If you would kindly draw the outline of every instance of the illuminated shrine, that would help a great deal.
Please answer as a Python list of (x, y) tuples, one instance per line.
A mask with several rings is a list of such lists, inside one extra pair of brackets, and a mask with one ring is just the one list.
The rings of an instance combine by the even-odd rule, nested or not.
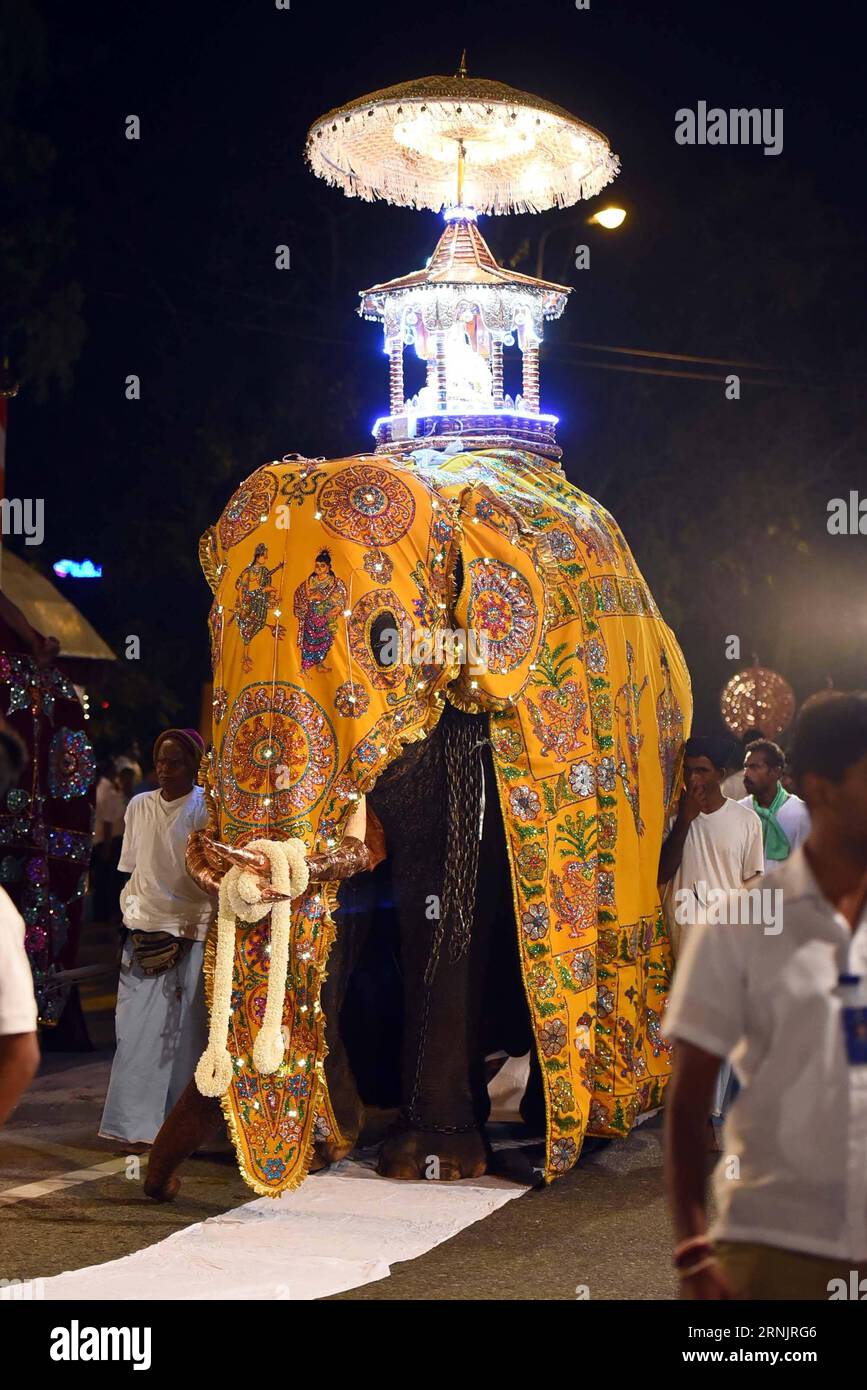
[[(373, 429), (377, 452), (400, 455), (425, 445), (443, 448), (459, 436), (464, 447), (514, 446), (557, 459), (556, 418), (542, 409), (539, 360), (545, 322), (563, 314), (570, 288), (504, 268), (496, 261), (477, 224), (480, 213), (541, 210), (593, 195), (614, 178), (620, 166), (603, 135), (557, 106), (497, 82), (468, 78), (464, 62), (454, 78), (434, 77), (397, 85), (339, 107), (316, 122), (308, 135), (307, 156), (313, 171), (352, 195), (444, 211), (445, 228), (426, 267), (361, 291), (360, 314), (383, 325), (384, 348), (389, 360), (389, 413), (378, 418)], [(407, 348), (424, 364), (418, 387), (408, 386)]]

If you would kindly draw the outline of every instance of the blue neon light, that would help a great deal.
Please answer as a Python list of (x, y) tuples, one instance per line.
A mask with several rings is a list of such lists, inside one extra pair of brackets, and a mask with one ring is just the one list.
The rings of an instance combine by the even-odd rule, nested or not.
[(61, 578), (86, 579), (97, 579), (102, 577), (103, 571), (101, 565), (97, 565), (88, 558), (82, 561), (63, 559), (54, 563), (53, 568), (55, 574)]

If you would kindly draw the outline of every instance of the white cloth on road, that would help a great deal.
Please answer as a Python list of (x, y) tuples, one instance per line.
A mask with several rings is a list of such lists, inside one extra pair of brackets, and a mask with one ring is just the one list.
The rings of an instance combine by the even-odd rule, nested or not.
[[(257, 1200), (180, 1231), (153, 1246), (124, 1258), (38, 1281), (39, 1297), (52, 1300), (136, 1300), (144, 1305), (153, 1300), (211, 1300), (254, 1301), (314, 1300), (388, 1277), (391, 1264), (417, 1258), (525, 1192), (526, 1188), (492, 1177), (454, 1182), (405, 1182), (381, 1178), (360, 1162), (345, 1160), (327, 1172), (310, 1177), (295, 1191)], [(0, 1297), (27, 1298), (29, 1285), (0, 1291)]]

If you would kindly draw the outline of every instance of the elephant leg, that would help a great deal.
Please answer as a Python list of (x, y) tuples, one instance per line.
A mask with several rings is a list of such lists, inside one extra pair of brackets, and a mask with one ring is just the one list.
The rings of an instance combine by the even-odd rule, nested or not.
[(149, 1154), (144, 1189), (146, 1195), (158, 1201), (173, 1201), (181, 1185), (175, 1174), (180, 1165), (204, 1142), (215, 1134), (221, 1126), (223, 1120), (219, 1099), (201, 1096), (196, 1084), (192, 1078), (162, 1125)]
[[(479, 848), (479, 870), (468, 941), (455, 931), (455, 917), (447, 905), (441, 941), (429, 909), (443, 898), (445, 856), (455, 853), (455, 840), (443, 825), (447, 817), (438, 812), (437, 783), (444, 787), (447, 758), (440, 762), (438, 775), (425, 782), (430, 798), (424, 835), (408, 843), (404, 834), (393, 861), (393, 880), (400, 921), (406, 1004), (403, 1056), (403, 1107), (400, 1125), (386, 1141), (379, 1156), (378, 1172), (392, 1178), (446, 1180), (480, 1176), (488, 1169), (488, 1151), (483, 1130), (487, 1110), (482, 1029), (484, 994), (494, 936), (503, 914), (503, 884), (508, 882), (503, 831), (490, 756), (486, 751), (481, 762), (485, 793), (484, 832)], [(477, 719), (463, 731), (471, 743), (486, 734), (486, 721)], [(452, 731), (458, 721), (472, 718), (446, 708), (441, 723), (449, 719)], [(473, 812), (467, 832), (477, 834), (477, 813)], [(444, 739), (451, 736), (447, 724)]]
[(341, 910), (337, 919), (337, 934), (329, 956), (328, 971), (322, 987), (321, 1002), (326, 1021), (326, 1041), (328, 1052), (325, 1062), (325, 1074), (331, 1106), (342, 1137), (341, 1141), (327, 1139), (316, 1143), (310, 1171), (317, 1171), (347, 1156), (354, 1147), (363, 1124), (364, 1108), (350, 1064), (340, 1026), (340, 1018), (350, 978), (361, 953), (371, 924), (373, 891), (372, 875), (366, 873), (360, 880), (348, 879), (341, 884), (339, 901)]

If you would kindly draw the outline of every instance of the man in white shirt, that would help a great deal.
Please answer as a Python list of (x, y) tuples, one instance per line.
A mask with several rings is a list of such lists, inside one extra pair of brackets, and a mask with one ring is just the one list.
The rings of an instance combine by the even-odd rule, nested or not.
[(760, 821), (750, 807), (726, 798), (721, 791), (726, 759), (726, 742), (723, 738), (694, 736), (687, 741), (684, 756), (684, 787), (676, 817), (663, 844), (660, 858), (659, 883), (664, 886), (663, 903), (674, 954), (679, 955), (682, 937), (689, 933), (689, 925), (706, 919), (712, 891), (731, 892), (754, 886), (760, 880), (764, 864)]
[(101, 922), (114, 920), (117, 912), (117, 889), (115, 885), (115, 875), (124, 829), (124, 816), (126, 803), (117, 784), (113, 764), (108, 762), (97, 782), (95, 797), (95, 820), (91, 870), (94, 899), (93, 903), (94, 919)]
[(745, 749), (744, 782), (748, 795), (740, 802), (756, 812), (762, 823), (765, 871), (786, 859), (807, 837), (810, 827), (809, 813), (803, 799), (783, 788), (781, 779), (785, 766), (785, 756), (781, 748), (771, 740), (761, 739), (753, 742)]
[[(24, 921), (5, 891), (0, 887), (0, 1127), (5, 1122), (35, 1074), (39, 1063), (39, 1050), (37, 1038), (37, 1009), (30, 966), (24, 946), (25, 930)], [(0, 720), (0, 799), (4, 799), (10, 786), (16, 782), (26, 764), (26, 752), (17, 735)]]
[(194, 783), (204, 746), (195, 729), (169, 729), (160, 734), (153, 752), (158, 789), (134, 796), (127, 807), (119, 870), (131, 875), (120, 896), (126, 935), (122, 956), (116, 1018), (117, 1047), (99, 1133), (137, 1151), (149, 1146), (193, 1073), (208, 1036), (202, 972), (204, 941), (214, 913), (214, 900), (191, 879), (184, 864), (189, 834), (206, 826), (208, 817), (203, 790)]
[[(692, 737), (686, 742), (684, 758), (684, 787), (676, 819), (662, 847), (658, 882), (664, 886), (662, 899), (675, 959), (680, 955), (682, 937), (694, 932), (698, 923), (710, 920), (723, 932), (729, 913), (713, 913), (720, 900), (731, 897), (734, 902), (760, 882), (764, 864), (760, 820), (750, 808), (725, 797), (721, 791), (728, 755), (728, 742), (721, 737)], [(731, 1068), (725, 1062), (719, 1069), (718, 1081), (709, 1116), (708, 1145), (713, 1149), (720, 1147), (717, 1129), (732, 1097), (733, 1084)]]
[[(799, 718), (789, 756), (813, 823), (806, 843), (764, 880), (782, 894), (782, 931), (747, 924), (725, 927), (697, 926), (684, 946), (664, 1022), (664, 1032), (675, 1041), (674, 1072), (668, 1095), (666, 1141), (670, 1200), (676, 1239), (675, 1258), (684, 1298), (822, 1299), (860, 1296), (867, 1271), (867, 911), (867, 692), (829, 693), (807, 703)], [(707, 1232), (703, 1120), (721, 1060), (731, 1057), (742, 1086), (725, 1124), (725, 1154), (715, 1178), (717, 1221)]]
[[(749, 728), (740, 736), (740, 754), (737, 758), (736, 765), (728, 764), (733, 769), (724, 779), (721, 785), (722, 792), (725, 797), (735, 800), (742, 800), (746, 794), (746, 788), (744, 783), (743, 760), (746, 750), (751, 743), (764, 737), (762, 730), (757, 728)], [(733, 749), (737, 746), (732, 744)]]

